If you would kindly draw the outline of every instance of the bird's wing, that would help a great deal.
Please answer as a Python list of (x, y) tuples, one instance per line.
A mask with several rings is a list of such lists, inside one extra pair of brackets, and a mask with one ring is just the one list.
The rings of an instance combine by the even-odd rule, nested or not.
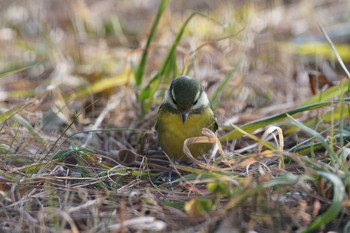
[(163, 104), (161, 104), (158, 110), (157, 119), (156, 123), (155, 124), (155, 128), (157, 131), (158, 125), (158, 116), (160, 112), (162, 107), (163, 107)]

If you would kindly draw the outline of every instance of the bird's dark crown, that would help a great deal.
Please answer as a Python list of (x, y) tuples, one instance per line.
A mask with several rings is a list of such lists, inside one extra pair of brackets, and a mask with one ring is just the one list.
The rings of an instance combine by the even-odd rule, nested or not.
[(198, 100), (200, 96), (202, 91), (202, 87), (200, 83), (197, 79), (187, 76), (180, 76), (173, 80), (169, 89), (170, 94), (173, 101), (175, 103), (179, 110), (184, 111), (189, 111), (191, 108)]

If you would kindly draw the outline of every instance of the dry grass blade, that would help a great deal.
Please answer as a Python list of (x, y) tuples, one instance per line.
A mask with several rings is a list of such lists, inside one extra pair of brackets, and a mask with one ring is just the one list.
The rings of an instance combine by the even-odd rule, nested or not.
[[(270, 126), (264, 133), (261, 140), (266, 141), (268, 138), (270, 134), (272, 136), (274, 140), (276, 145), (277, 145), (276, 149), (277, 153), (278, 151), (281, 152), (284, 150), (284, 140), (283, 131), (280, 127), (274, 126)], [(279, 166), (280, 168), (284, 168), (285, 167), (284, 160), (282, 155), (280, 155), (280, 162)], [(259, 147), (259, 151), (261, 151), (263, 145), (261, 144), (259, 144), (260, 148)], [(274, 135), (274, 131), (277, 131), (278, 138), (277, 140), (275, 133)]]
[(137, 230), (140, 230), (145, 231), (143, 230), (152, 231), (161, 231), (165, 229), (166, 225), (164, 222), (157, 220), (153, 217), (140, 217), (136, 218), (127, 220), (122, 223), (111, 225), (109, 227), (110, 230), (117, 231), (123, 231), (123, 229), (130, 228)]
[(239, 127), (235, 125), (231, 125), (234, 129), (246, 136), (247, 136), (257, 142), (269, 149), (272, 150), (276, 150), (276, 148), (274, 146), (267, 142), (263, 140), (258, 138), (258, 137), (243, 130)]
[(0, 73), (0, 78), (6, 77), (6, 76), (20, 72), (25, 71), (32, 68), (37, 65), (39, 64), (37, 63), (33, 63), (35, 64), (32, 64), (25, 66), (17, 68), (13, 68), (7, 71), (4, 71)]
[(41, 213), (39, 213), (39, 217), (41, 215), (43, 216), (40, 218), (44, 219), (45, 218), (44, 215), (47, 214), (56, 213), (60, 216), (69, 224), (71, 232), (74, 233), (78, 233), (80, 232), (77, 226), (71, 216), (67, 213), (66, 212), (59, 209), (47, 208), (41, 210)]
[(207, 143), (214, 144), (218, 148), (219, 152), (222, 157), (224, 156), (224, 153), (220, 142), (217, 137), (213, 132), (208, 129), (204, 128), (201, 133), (207, 136), (202, 136), (189, 138), (185, 140), (183, 149), (186, 156), (195, 164), (204, 169), (212, 171), (218, 171), (222, 170), (221, 168), (205, 163), (202, 162), (193, 157), (193, 156), (189, 148), (189, 145), (196, 144), (200, 144)]

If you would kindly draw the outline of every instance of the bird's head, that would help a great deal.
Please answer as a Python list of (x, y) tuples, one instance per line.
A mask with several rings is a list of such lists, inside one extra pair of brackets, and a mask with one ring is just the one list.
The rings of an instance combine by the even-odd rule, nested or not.
[(185, 123), (189, 114), (196, 111), (200, 112), (201, 109), (209, 104), (207, 96), (203, 90), (201, 83), (196, 79), (189, 76), (180, 76), (173, 80), (168, 91), (167, 92), (165, 102), (170, 105), (172, 109), (176, 110), (177, 112), (181, 113), (183, 123)]

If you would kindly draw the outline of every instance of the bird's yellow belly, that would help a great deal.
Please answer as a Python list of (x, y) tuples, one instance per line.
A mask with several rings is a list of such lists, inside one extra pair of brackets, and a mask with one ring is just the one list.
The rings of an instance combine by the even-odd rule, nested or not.
[[(201, 132), (203, 128), (208, 128), (213, 129), (214, 127), (215, 120), (212, 113), (210, 107), (199, 114), (190, 114), (187, 119), (184, 125), (180, 114), (175, 114), (173, 113), (160, 111), (157, 122), (158, 141), (164, 152), (172, 158), (178, 160), (188, 160), (186, 156), (183, 152), (183, 147), (184, 141), (188, 138), (192, 137), (201, 136)], [(205, 144), (201, 143), (201, 144), (190, 145), (189, 148), (193, 156), (197, 157), (205, 153), (211, 148), (211, 144)]]

